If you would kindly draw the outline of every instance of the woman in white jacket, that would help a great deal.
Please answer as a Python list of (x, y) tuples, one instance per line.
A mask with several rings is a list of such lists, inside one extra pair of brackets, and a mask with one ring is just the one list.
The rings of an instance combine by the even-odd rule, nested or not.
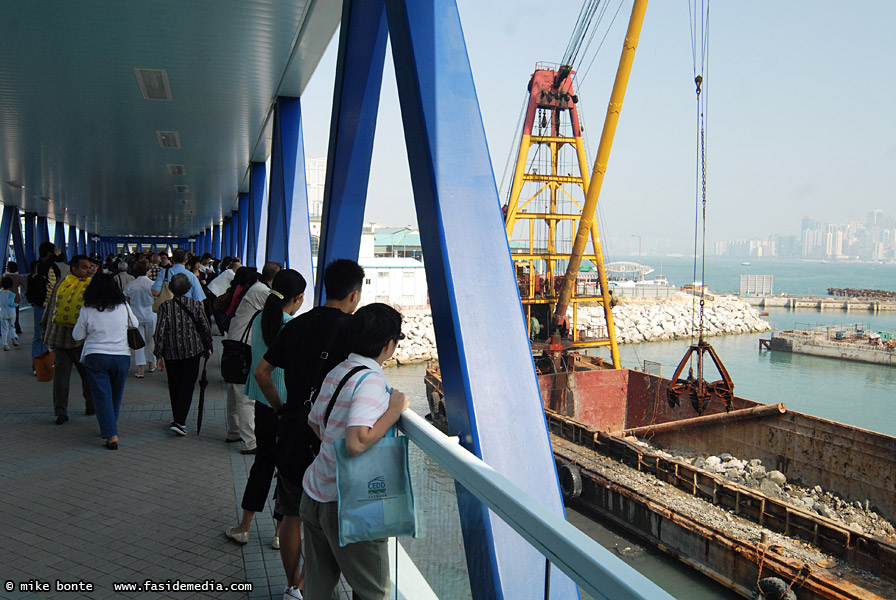
[(111, 450), (117, 450), (119, 441), (117, 423), (125, 382), (130, 364), (130, 348), (127, 341), (128, 323), (136, 324), (137, 320), (112, 275), (96, 274), (84, 291), (84, 303), (72, 333), (74, 340), (84, 340), (81, 360), (85, 366), (99, 424), (105, 447)]
[(153, 353), (154, 348), (153, 339), (156, 323), (156, 314), (151, 310), (154, 299), (151, 290), (153, 282), (146, 274), (149, 270), (149, 262), (142, 258), (134, 264), (133, 272), (136, 277), (125, 289), (124, 293), (136, 317), (136, 321), (134, 325), (138, 327), (146, 345), (142, 348), (133, 351), (137, 368), (136, 377), (143, 378), (147, 369), (151, 373), (157, 370)]

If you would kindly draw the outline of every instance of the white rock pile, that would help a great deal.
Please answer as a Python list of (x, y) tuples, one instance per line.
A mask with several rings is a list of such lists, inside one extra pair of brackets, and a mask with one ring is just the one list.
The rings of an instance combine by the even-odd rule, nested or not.
[[(618, 342), (622, 344), (689, 338), (699, 325), (699, 303), (695, 306), (690, 299), (672, 299), (665, 301), (637, 302), (624, 302), (614, 307), (613, 314)], [(758, 311), (742, 300), (728, 296), (716, 296), (705, 301), (703, 323), (705, 336), (762, 332), (772, 329), (770, 324), (761, 318)], [(579, 329), (584, 329), (587, 336), (600, 337), (606, 336), (606, 324), (602, 307), (586, 307), (579, 309)]]
[[(624, 344), (689, 338), (692, 331), (692, 302), (680, 299), (642, 302), (624, 302), (614, 307), (613, 312), (618, 342)], [(759, 316), (758, 312), (749, 304), (734, 297), (716, 296), (704, 303), (704, 331), (706, 336), (760, 332), (770, 330), (771, 326)], [(404, 315), (402, 330), (406, 337), (399, 345), (394, 357), (395, 363), (404, 364), (437, 360), (436, 343), (430, 311), (415, 311)], [(580, 307), (578, 327), (585, 330), (587, 336), (606, 337), (606, 326), (603, 311), (600, 307)], [(699, 323), (699, 312), (694, 313), (695, 320)], [(570, 310), (569, 317), (571, 323), (572, 315)]]

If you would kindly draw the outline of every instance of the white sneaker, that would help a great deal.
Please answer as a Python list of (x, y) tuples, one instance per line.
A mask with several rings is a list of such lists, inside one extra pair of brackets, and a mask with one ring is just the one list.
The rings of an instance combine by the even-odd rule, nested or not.
[(170, 430), (175, 433), (181, 436), (187, 436), (187, 431), (185, 426), (174, 422), (172, 422), (170, 426)]
[(302, 595), (300, 591), (295, 587), (288, 586), (284, 589), (283, 600), (302, 600)]
[(272, 549), (279, 550), (280, 548), (280, 541), (278, 536), (275, 536), (272, 541), (271, 544)]

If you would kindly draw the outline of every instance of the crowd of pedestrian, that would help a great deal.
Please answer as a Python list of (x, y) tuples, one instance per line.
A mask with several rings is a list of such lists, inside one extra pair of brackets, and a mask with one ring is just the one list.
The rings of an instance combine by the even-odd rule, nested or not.
[(389, 387), (381, 368), (401, 340), (401, 314), (385, 304), (372, 304), (358, 310), (365, 271), (353, 260), (335, 260), (323, 272), (326, 303), (297, 316), (308, 284), (300, 273), (269, 261), (259, 272), (234, 258), (216, 259), (209, 254), (195, 256), (176, 248), (170, 258), (164, 253), (132, 253), (98, 259), (78, 254), (67, 261), (62, 250), (45, 241), (26, 278), (18, 274), (18, 264), (8, 262), (0, 284), (0, 322), (4, 351), (19, 343), (19, 308), (25, 299), (32, 305), (34, 324), (32, 348), (35, 369), (52, 359), (53, 410), (57, 426), (68, 422), (71, 369), (80, 374), (86, 415), (96, 414), (105, 449), (119, 449), (118, 417), (132, 357), (139, 380), (156, 371), (166, 373), (172, 414), (169, 430), (178, 436), (187, 436), (187, 420), (200, 367), (213, 353), (212, 322), (225, 340), (222, 366), (226, 389), (226, 443), (240, 443), (240, 453), (255, 456), (241, 501), (242, 513), (239, 523), (223, 532), (232, 542), (247, 544), (254, 515), (264, 509), (272, 484), (276, 482), (274, 515), (276, 526), (272, 547), (280, 550), (287, 583), (283, 599), (330, 599), (342, 574), (356, 598), (388, 598), (390, 587), (385, 539), (339, 545), (334, 444), (342, 439), (350, 455), (362, 454), (382, 437), (409, 404), (404, 394)]

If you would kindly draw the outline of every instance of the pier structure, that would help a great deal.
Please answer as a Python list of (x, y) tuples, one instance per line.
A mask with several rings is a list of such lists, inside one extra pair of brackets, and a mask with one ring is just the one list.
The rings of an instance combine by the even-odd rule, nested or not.
[[(2, 97), (0, 103), (5, 159), (0, 166), (3, 210), (0, 235), (3, 256), (30, 265), (41, 242), (49, 240), (48, 220), (56, 221), (54, 242), (72, 254), (111, 254), (121, 248), (169, 250), (180, 246), (198, 254), (239, 257), (250, 267), (274, 260), (301, 272), (314, 286), (315, 303), (325, 301), (322, 280), (315, 278), (304, 167), (303, 121), (323, 117), (303, 111), (302, 95), (333, 34), (340, 29), (317, 265), (358, 256), (387, 42), (391, 45), (446, 399), (449, 421), (468, 460), (452, 472), (472, 598), (576, 598), (579, 585), (601, 598), (663, 598), (668, 596), (619, 560), (588, 545), (563, 527), (564, 509), (515, 280), (489, 154), (455, 0), (346, 0), (342, 3), (223, 0), (212, 4), (163, 0), (147, 4), (89, 0), (59, 11), (53, 3), (25, 3), (4, 24), (0, 38)], [(51, 470), (63, 466), (67, 480), (84, 483), (83, 494), (109, 470), (101, 466), (77, 473), (94, 459), (93, 454), (68, 454), (62, 445), (42, 461), (14, 455), (25, 446), (10, 446), (0, 475), (7, 498), (15, 494), (20, 507), (37, 493), (42, 504), (67, 501), (63, 495), (35, 484)], [(47, 541), (54, 548), (70, 548), (66, 557), (38, 545), (45, 562), (31, 562), (27, 553), (11, 563), (23, 579), (51, 579), (47, 564), (75, 573), (79, 538), (96, 539), (90, 520), (71, 539)], [(5, 429), (29, 428), (36, 439), (44, 416), (35, 396), (49, 392), (24, 385), (26, 397), (5, 395)], [(172, 570), (190, 551), (181, 545), (172, 556), (151, 526), (133, 534), (151, 539), (137, 560), (162, 555)], [(514, 503), (481, 482), (489, 477), (527, 491), (523, 502)], [(227, 563), (218, 571), (236, 575), (258, 567), (257, 557), (243, 556), (244, 569)], [(16, 544), (31, 537), (25, 530), (0, 542), (5, 555), (16, 556)], [(209, 508), (205, 493), (184, 497), (191, 515)], [(426, 446), (425, 428), (409, 416), (405, 426), (414, 441)], [(430, 458), (445, 465), (461, 460), (428, 445)], [(160, 446), (157, 459), (190, 462)], [(190, 476), (171, 483), (183, 492), (197, 485)], [(282, 593), (270, 586), (248, 597), (278, 597)], [(140, 418), (165, 419), (150, 406)], [(507, 431), (520, 435), (520, 443), (507, 444)], [(488, 477), (467, 477), (488, 468)], [(145, 443), (157, 441), (147, 428)], [(113, 518), (131, 518), (125, 509)], [(214, 574), (195, 572), (196, 580)]]
[(849, 299), (841, 297), (820, 296), (742, 296), (741, 299), (755, 307), (764, 308), (811, 309), (820, 311), (831, 310), (840, 310), (848, 312), (864, 311), (875, 313), (879, 312), (896, 311), (896, 301), (869, 299)]

